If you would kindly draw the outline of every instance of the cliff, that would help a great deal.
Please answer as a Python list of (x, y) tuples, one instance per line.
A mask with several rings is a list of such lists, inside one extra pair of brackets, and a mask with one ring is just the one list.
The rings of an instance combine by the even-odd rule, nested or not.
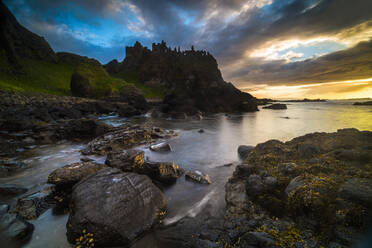
[(22, 58), (35, 59), (47, 61), (56, 61), (57, 58), (54, 52), (45, 39), (31, 32), (19, 24), (16, 19), (5, 5), (0, 0), (0, 55), (3, 65), (1, 70), (6, 70), (14, 72), (22, 72), (22, 66), (19, 60)]
[(106, 70), (112, 75), (118, 77), (122, 77), (126, 79), (130, 76), (132, 80), (137, 80), (142, 84), (150, 87), (163, 89), (166, 93), (163, 103), (163, 112), (177, 112), (196, 113), (198, 110), (206, 112), (214, 112), (257, 111), (257, 105), (254, 97), (247, 93), (242, 92), (236, 88), (230, 83), (224, 82), (216, 60), (211, 54), (205, 51), (196, 51), (192, 46), (191, 50), (182, 51), (178, 48), (170, 49), (163, 40), (162, 42), (157, 44), (153, 43), (151, 50), (137, 42), (131, 47), (126, 47), (126, 57), (120, 64), (116, 59), (105, 65)]

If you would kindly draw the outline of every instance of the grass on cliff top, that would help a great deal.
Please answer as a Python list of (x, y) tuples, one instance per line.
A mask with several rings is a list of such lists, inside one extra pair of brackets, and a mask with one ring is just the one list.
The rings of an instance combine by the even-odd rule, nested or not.
[[(142, 84), (136, 79), (135, 75), (130, 75), (123, 77), (111, 77), (103, 67), (95, 65), (95, 64), (83, 63), (76, 67), (76, 66), (64, 62), (54, 63), (43, 61), (26, 59), (22, 61), (24, 73), (20, 74), (9, 74), (0, 70), (0, 90), (28, 93), (37, 93), (59, 95), (71, 95), (70, 86), (71, 75), (76, 71), (89, 78), (92, 85), (95, 90), (97, 98), (104, 96), (110, 92), (117, 92), (126, 85), (132, 84), (141, 90), (146, 98), (162, 98), (163, 96), (162, 90), (150, 88)], [(0, 66), (5, 69), (7, 66), (4, 59), (0, 58)], [(125, 78), (131, 79), (128, 84), (125, 79)]]

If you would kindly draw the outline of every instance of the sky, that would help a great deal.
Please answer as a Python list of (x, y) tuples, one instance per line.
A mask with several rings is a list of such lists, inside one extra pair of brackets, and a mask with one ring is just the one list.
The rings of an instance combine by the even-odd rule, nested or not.
[(122, 60), (125, 56), (125, 46), (132, 46), (137, 40), (146, 46), (151, 47), (151, 43), (165, 40), (171, 47), (180, 46), (187, 50), (193, 45), (198, 49), (207, 50), (215, 56), (225, 81), (231, 82), (240, 89), (261, 98), (326, 98), (331, 99), (372, 97), (372, 0), (174, 0), (10, 0), (3, 0), (23, 26), (45, 38), (55, 51), (66, 51), (98, 59), (103, 64), (115, 59)]

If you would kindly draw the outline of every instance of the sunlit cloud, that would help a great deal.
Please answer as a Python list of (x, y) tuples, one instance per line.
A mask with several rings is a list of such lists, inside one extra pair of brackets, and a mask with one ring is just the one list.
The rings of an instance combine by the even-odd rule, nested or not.
[(266, 85), (259, 85), (261, 86), (254, 85), (248, 86), (241, 88), (241, 90), (250, 92), (256, 96), (262, 98), (285, 99), (313, 98), (334, 99), (357, 98), (365, 98), (372, 97), (372, 78), (367, 78), (365, 79), (340, 81), (323, 83), (317, 83), (291, 86), (291, 85), (274, 86)]

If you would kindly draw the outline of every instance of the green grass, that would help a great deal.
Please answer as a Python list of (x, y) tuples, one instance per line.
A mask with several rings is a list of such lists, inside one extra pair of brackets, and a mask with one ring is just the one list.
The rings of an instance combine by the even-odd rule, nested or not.
[(22, 65), (25, 73), (15, 75), (9, 74), (2, 72), (0, 74), (0, 89), (5, 90), (10, 90), (18, 92), (25, 92), (40, 93), (60, 95), (70, 95), (70, 79), (72, 74), (74, 70), (73, 66), (61, 63), (54, 63), (42, 61), (34, 60), (23, 60)]
[[(70, 63), (63, 62), (55, 63), (37, 60), (26, 59), (21, 62), (23, 67), (24, 73), (20, 74), (11, 74), (0, 71), (0, 90), (30, 93), (38, 93), (58, 95), (71, 95), (70, 86), (71, 75), (76, 71), (82, 75), (88, 77), (94, 89), (95, 95), (98, 98), (103, 97), (110, 93), (119, 92), (121, 88), (130, 84), (136, 86), (146, 98), (163, 98), (165, 94), (165, 89), (155, 88), (146, 86), (139, 81), (139, 73), (133, 72), (122, 74), (115, 77), (110, 76), (103, 67), (93, 63), (81, 63), (77, 66)], [(7, 65), (4, 61), (0, 52), (0, 64), (4, 69)]]

